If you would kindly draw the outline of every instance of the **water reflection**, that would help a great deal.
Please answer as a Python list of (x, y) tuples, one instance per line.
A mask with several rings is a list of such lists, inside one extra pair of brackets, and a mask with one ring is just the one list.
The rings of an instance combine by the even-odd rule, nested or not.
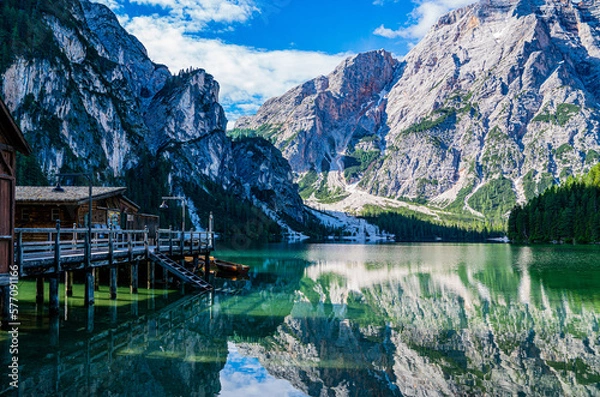
[(248, 355), (241, 354), (234, 343), (228, 343), (228, 358), (226, 363), (220, 374), (221, 390), (218, 396), (227, 397), (261, 397), (270, 396), (293, 397), (301, 397), (308, 396), (304, 393), (297, 390), (288, 382), (270, 375), (260, 363), (258, 359)]
[[(506, 245), (463, 245), (417, 244), (380, 246), (332, 245), (285, 246), (244, 252), (224, 251), (219, 256), (252, 266), (247, 280), (213, 280), (219, 291), (212, 294), (171, 299), (161, 291), (96, 308), (92, 314), (69, 307), (68, 321), (63, 318), (58, 327), (44, 319), (44, 330), (56, 328), (57, 335), (33, 331), (24, 340), (29, 351), (24, 357), (21, 395), (288, 395), (335, 396), (456, 395), (488, 394), (495, 395), (600, 395), (599, 323), (600, 277), (597, 247), (513, 247)], [(55, 337), (54, 347), (46, 346)], [(90, 330), (89, 318), (95, 319)]]

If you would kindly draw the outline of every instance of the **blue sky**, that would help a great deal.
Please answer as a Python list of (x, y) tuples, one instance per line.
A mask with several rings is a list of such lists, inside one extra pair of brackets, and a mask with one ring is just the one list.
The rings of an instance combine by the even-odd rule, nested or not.
[(280, 95), (296, 85), (316, 77), (330, 73), (343, 59), (357, 53), (383, 48), (400, 58), (421, 39), (441, 15), (453, 9), (473, 3), (477, 0), (268, 0), (95, 0), (110, 7), (117, 15), (122, 25), (145, 45), (152, 61), (167, 65), (173, 74), (188, 67), (202, 68), (214, 76), (221, 86), (220, 102), (224, 107), (231, 126), (239, 116), (254, 113), (263, 102), (271, 97)]

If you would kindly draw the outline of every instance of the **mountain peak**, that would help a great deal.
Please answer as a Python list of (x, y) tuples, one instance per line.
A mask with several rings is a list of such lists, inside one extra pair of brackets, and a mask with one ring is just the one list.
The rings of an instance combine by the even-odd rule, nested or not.
[[(390, 198), (409, 197), (480, 216), (501, 217), (518, 201), (531, 197), (570, 175), (583, 172), (600, 159), (600, 112), (597, 105), (600, 101), (600, 7), (593, 1), (541, 0), (483, 0), (478, 3), (453, 11), (442, 17), (425, 38), (408, 53), (402, 63), (388, 60), (392, 57), (384, 51), (376, 51), (348, 58), (327, 77), (327, 90), (299, 98), (295, 88), (279, 98), (269, 100), (254, 117), (245, 120), (245, 127), (259, 129), (267, 124), (269, 138), (279, 146), (297, 174), (301, 186), (311, 185), (316, 190), (334, 192), (343, 198), (345, 186), (359, 181), (358, 187), (369, 193)], [(319, 199), (313, 191), (307, 189), (304, 194)]]

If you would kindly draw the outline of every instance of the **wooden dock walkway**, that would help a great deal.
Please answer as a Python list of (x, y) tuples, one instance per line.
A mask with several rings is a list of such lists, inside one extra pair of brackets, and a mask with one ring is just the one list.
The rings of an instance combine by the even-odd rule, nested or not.
[(148, 265), (148, 287), (154, 285), (154, 272), (155, 264), (159, 265), (166, 271), (176, 276), (184, 282), (202, 290), (209, 290), (213, 287), (184, 266), (183, 259), (191, 256), (197, 269), (201, 259), (204, 263), (204, 274), (208, 276), (210, 254), (214, 249), (215, 235), (211, 228), (207, 231), (174, 231), (170, 229), (158, 229), (152, 239), (148, 230), (92, 229), (91, 234), (88, 229), (78, 228), (61, 228), (58, 221), (56, 228), (34, 229), (15, 229), (15, 264), (19, 272), (19, 277), (34, 277), (38, 278), (37, 302), (43, 301), (43, 279), (49, 280), (50, 316), (55, 315), (59, 312), (58, 293), (59, 278), (64, 276), (66, 293), (72, 288), (73, 272), (80, 271), (86, 272), (85, 305), (93, 305), (97, 268), (108, 267), (110, 270), (110, 284), (111, 298), (116, 300), (117, 282), (117, 269), (119, 265), (127, 265), (131, 267), (131, 291), (137, 294), (138, 284), (138, 268), (141, 262)]
[(214, 248), (214, 235), (213, 231), (201, 232), (189, 231), (184, 233), (167, 229), (159, 229), (156, 234), (156, 238), (151, 241), (148, 230), (125, 230), (93, 229), (90, 244), (87, 238), (88, 229), (74, 229), (51, 228), (46, 229), (15, 229), (16, 238), (15, 249), (15, 263), (18, 267), (20, 276), (25, 277), (37, 276), (64, 271), (81, 270), (87, 266), (100, 267), (133, 262), (137, 260), (152, 259), (150, 253), (163, 253), (171, 257), (179, 257), (209, 254)]

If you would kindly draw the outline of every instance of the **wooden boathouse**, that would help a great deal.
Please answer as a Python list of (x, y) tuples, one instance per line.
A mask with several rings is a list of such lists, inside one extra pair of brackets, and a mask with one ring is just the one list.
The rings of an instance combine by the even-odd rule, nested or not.
[[(15, 223), (17, 228), (54, 228), (58, 219), (63, 226), (87, 227), (90, 199), (88, 187), (74, 186), (62, 186), (58, 189), (54, 187), (16, 186), (16, 209)], [(155, 215), (140, 213), (139, 206), (125, 196), (126, 187), (92, 187), (91, 197), (92, 207), (92, 228), (106, 229), (110, 228), (127, 230), (148, 228), (151, 233), (155, 233), (158, 226), (159, 217)]]
[(9, 270), (14, 262), (13, 257), (14, 253), (13, 249), (14, 239), (15, 215), (16, 160), (17, 152), (27, 155), (31, 155), (31, 149), (19, 128), (13, 119), (4, 102), (0, 98), (0, 286), (2, 301), (2, 308), (3, 318), (7, 318), (8, 314), (9, 284)]

